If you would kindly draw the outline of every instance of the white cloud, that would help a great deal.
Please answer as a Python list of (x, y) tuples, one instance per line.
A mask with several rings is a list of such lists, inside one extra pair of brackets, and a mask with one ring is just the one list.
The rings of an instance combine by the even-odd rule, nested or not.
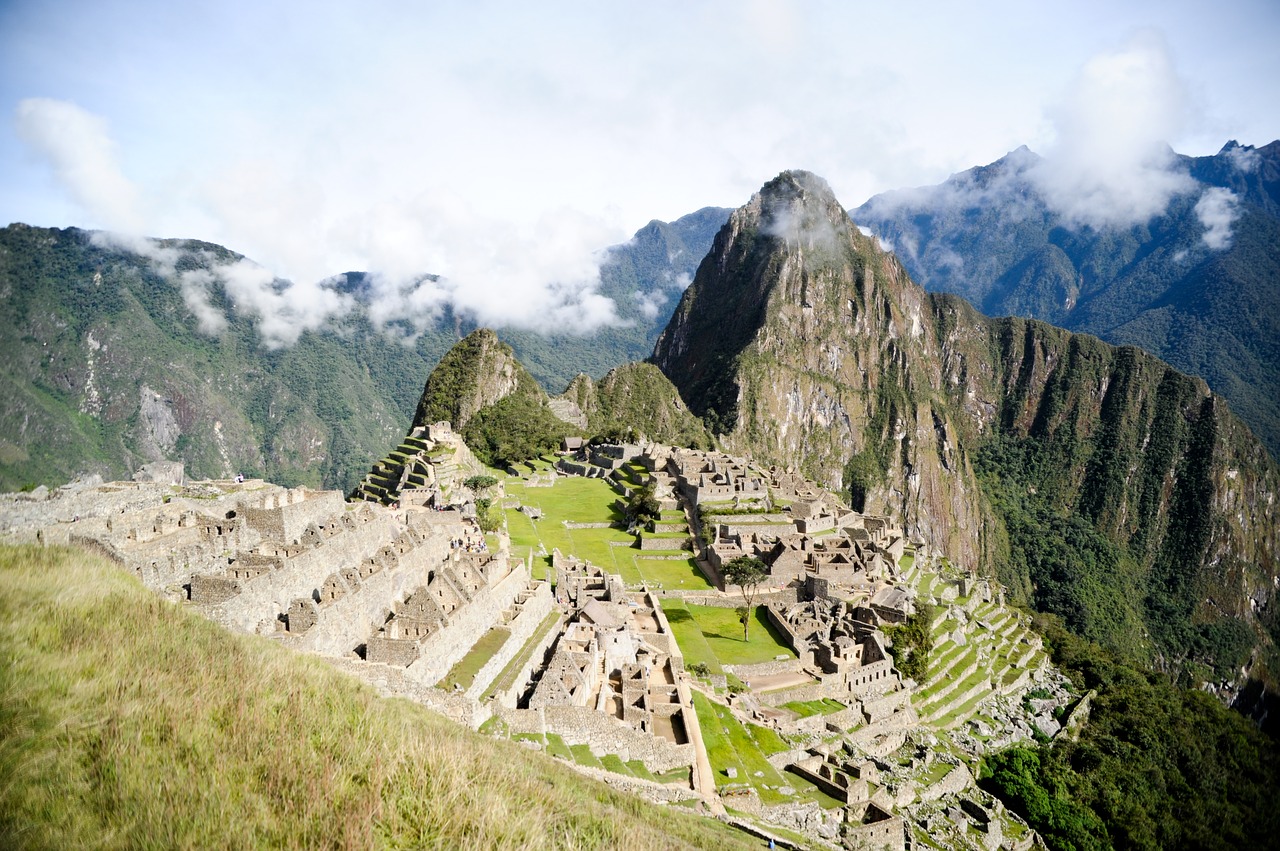
[(1255, 148), (1247, 146), (1237, 146), (1229, 149), (1226, 153), (1228, 159), (1239, 172), (1246, 173), (1251, 173), (1257, 170), (1261, 162), (1261, 156)]
[(192, 269), (183, 271), (178, 278), (185, 304), (196, 318), (198, 331), (207, 336), (216, 337), (226, 329), (228, 323), (225, 315), (211, 303), (212, 294), (211, 289), (218, 277), (208, 269)]
[(642, 316), (649, 321), (656, 318), (661, 310), (667, 303), (667, 295), (658, 289), (650, 292), (636, 291), (632, 295)]
[(1176, 137), (1187, 116), (1187, 95), (1164, 40), (1153, 32), (1142, 32), (1120, 51), (1098, 55), (1086, 63), (1056, 115), (1057, 139), (1032, 173), (1047, 203), (1071, 224), (1099, 227), (1141, 224), (1164, 212), (1173, 196), (1191, 191), (1195, 182), (1178, 165), (1166, 140)]
[[(604, 219), (567, 208), (549, 210), (531, 223), (519, 223), (479, 212), (470, 199), (444, 188), (410, 194), (392, 191), (358, 211), (337, 202), (353, 195), (333, 192), (268, 152), (227, 168), (199, 185), (195, 194), (228, 245), (256, 259), (212, 267), (208, 274), (177, 275), (176, 264), (182, 252), (136, 234), (144, 228), (135, 190), (113, 161), (114, 146), (103, 121), (77, 106), (55, 101), (28, 101), (18, 116), (29, 144), (49, 157), (62, 184), (96, 217), (116, 228), (97, 237), (102, 244), (148, 256), (161, 274), (177, 282), (203, 333), (218, 334), (226, 325), (208, 299), (213, 281), (223, 284), (236, 312), (258, 317), (263, 341), (268, 346), (292, 345), (300, 335), (352, 310), (354, 300), (320, 284), (336, 273), (356, 269), (370, 272), (374, 283), (371, 316), (378, 325), (405, 319), (420, 331), (447, 307), (484, 325), (584, 334), (620, 322), (613, 301), (598, 292), (602, 249), (618, 239), (618, 228)], [(427, 272), (442, 276), (437, 282), (423, 279)]]
[(67, 190), (100, 224), (117, 231), (140, 234), (143, 225), (137, 189), (124, 175), (117, 160), (117, 152), (104, 120), (69, 102), (46, 98), (29, 98), (21, 101), (16, 108), (16, 129), (24, 142), (46, 160)]
[(1210, 250), (1223, 250), (1230, 247), (1233, 239), (1233, 225), (1240, 215), (1238, 198), (1231, 190), (1219, 187), (1209, 187), (1195, 205), (1195, 214), (1205, 229), (1202, 239)]

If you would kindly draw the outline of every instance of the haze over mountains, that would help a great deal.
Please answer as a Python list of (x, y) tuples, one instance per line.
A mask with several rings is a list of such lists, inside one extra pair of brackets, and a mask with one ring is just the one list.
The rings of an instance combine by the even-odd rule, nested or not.
[[(589, 336), (500, 331), (543, 389), (556, 392), (580, 371), (599, 379), (609, 369), (652, 353), (693, 411), (726, 447), (799, 467), (860, 506), (898, 516), (959, 561), (995, 568), (1009, 587), (1088, 637), (1175, 668), (1182, 657), (1234, 669), (1276, 629), (1272, 604), (1277, 538), (1268, 508), (1277, 491), (1275, 463), (1207, 387), (1132, 349), (1115, 349), (1038, 322), (985, 319), (961, 300), (929, 295), (911, 282), (908, 267), (860, 233), (820, 178), (786, 172), (735, 214), (711, 207), (672, 223), (652, 222), (603, 264), (598, 297), (610, 299), (620, 321)], [(349, 489), (406, 432), (427, 373), (454, 342), (475, 327), (446, 304), (426, 326), (377, 302), (376, 280), (358, 272), (334, 277), (321, 288), (343, 306), (318, 330), (293, 331), (295, 342), (281, 346), (287, 314), (250, 311), (240, 303), (235, 274), (245, 259), (221, 247), (192, 241), (147, 242), (140, 250), (72, 228), (64, 231), (13, 225), (0, 233), (6, 405), (0, 414), (0, 488), (56, 482), (97, 471), (110, 479), (160, 458), (183, 460), (191, 476), (228, 476), (238, 471), (288, 483)], [(957, 176), (949, 185), (867, 203), (856, 212), (879, 236), (991, 310), (1009, 308), (1074, 321), (1122, 316), (1110, 333), (1177, 326), (1183, 347), (1226, 369), (1239, 357), (1243, 376), (1236, 384), (1262, 385), (1275, 372), (1276, 144), (1257, 150), (1229, 146), (1216, 157), (1189, 162), (1187, 190), (1170, 194), (1168, 212), (1127, 228), (1086, 223), (1050, 206), (1031, 181), (1037, 160), (1018, 151), (996, 165)], [(568, 393), (595, 428), (626, 427), (640, 396), (677, 410), (652, 375), (632, 368), (597, 386), (577, 378)]]
[(1024, 147), (989, 165), (968, 170), (939, 185), (884, 193), (849, 211), (856, 222), (877, 234), (925, 289), (961, 294), (988, 316), (1025, 316), (1096, 335), (1113, 344), (1139, 346), (1188, 373), (1205, 378), (1278, 456), (1280, 452), (1280, 141), (1256, 148), (1231, 141), (1216, 156), (1186, 157), (1170, 153), (1153, 177), (1156, 187), (1132, 187), (1133, 179), (1115, 176), (1116, 188), (1092, 188), (1092, 205), (1065, 201), (1045, 161)]
[[(183, 461), (192, 476), (260, 475), (284, 483), (349, 489), (410, 421), (426, 375), (453, 343), (477, 326), (446, 304), (430, 322), (417, 324), (379, 299), (369, 275), (354, 272), (331, 279), (320, 289), (343, 308), (313, 330), (283, 302), (281, 282), (266, 290), (276, 299), (263, 306), (260, 288), (236, 287), (239, 274), (260, 275), (263, 270), (224, 247), (188, 240), (121, 242), (101, 234), (13, 225), (0, 231), (0, 349), (5, 355), (0, 381), (6, 401), (0, 413), (0, 490), (63, 482), (82, 473), (123, 479), (143, 463), (164, 458)], [(579, 371), (599, 377), (615, 366), (643, 359), (728, 211), (709, 207), (672, 223), (652, 221), (627, 244), (612, 248), (601, 266), (599, 295), (612, 300), (619, 322), (587, 336), (546, 317), (538, 331), (502, 330), (534, 377), (547, 389), (561, 391)]]

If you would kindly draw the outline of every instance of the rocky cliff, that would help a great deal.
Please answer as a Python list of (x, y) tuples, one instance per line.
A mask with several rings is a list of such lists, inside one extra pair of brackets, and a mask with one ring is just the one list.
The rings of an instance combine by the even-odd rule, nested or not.
[(800, 469), (807, 475), (843, 492), (856, 484), (855, 508), (902, 516), (910, 532), (942, 547), (955, 559), (971, 564), (985, 560), (983, 507), (971, 466), (943, 390), (942, 362), (927, 296), (910, 282), (895, 257), (879, 251), (849, 220), (824, 181), (805, 172), (788, 172), (767, 184), (721, 231), (654, 350), (654, 361), (679, 389), (694, 412), (706, 417), (727, 448)]
[(899, 515), (910, 530), (964, 563), (995, 569), (1027, 601), (1064, 615), (1079, 630), (1159, 663), (1207, 659), (1223, 671), (1248, 660), (1254, 647), (1273, 645), (1279, 537), (1274, 508), (1280, 475), (1265, 449), (1205, 384), (1132, 347), (1115, 347), (1035, 321), (985, 318), (956, 296), (929, 296), (909, 279), (901, 264), (853, 225), (821, 178), (789, 171), (769, 183), (725, 225), (655, 348), (653, 359), (732, 450), (789, 465), (849, 494), (856, 507)]
[(413, 419), (413, 426), (421, 426), (440, 421), (448, 421), (456, 431), (462, 432), (472, 417), (480, 410), (512, 395), (521, 395), (545, 400), (545, 394), (515, 356), (510, 346), (502, 342), (491, 329), (481, 328), (468, 335), (449, 350), (429, 376)]
[(1257, 148), (1231, 141), (1212, 157), (1172, 156), (1169, 165), (1184, 187), (1159, 212), (1142, 222), (1081, 227), (1059, 209), (1042, 179), (1050, 164), (1023, 147), (993, 163), (954, 175), (941, 185), (884, 193), (849, 213), (894, 247), (913, 279), (929, 290), (963, 295), (987, 315), (1034, 317), (1120, 345), (1138, 345), (1187, 373), (1204, 378), (1250, 426), (1276, 456), (1280, 458), (1280, 362), (1274, 345), (1280, 326), (1280, 140)]

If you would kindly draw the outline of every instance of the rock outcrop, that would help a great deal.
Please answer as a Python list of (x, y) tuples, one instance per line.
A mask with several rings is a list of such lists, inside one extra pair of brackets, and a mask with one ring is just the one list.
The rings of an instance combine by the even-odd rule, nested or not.
[(461, 433), (470, 419), (476, 412), (509, 396), (519, 394), (545, 398), (544, 393), (524, 367), (517, 361), (511, 348), (500, 341), (491, 329), (481, 328), (470, 334), (450, 349), (429, 376), (414, 416), (413, 426), (419, 427), (442, 421), (450, 423), (454, 430)]

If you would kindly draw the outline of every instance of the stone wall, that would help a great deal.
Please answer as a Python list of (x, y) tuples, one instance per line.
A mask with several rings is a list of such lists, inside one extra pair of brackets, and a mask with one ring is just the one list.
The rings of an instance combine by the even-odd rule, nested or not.
[(535, 670), (542, 667), (552, 648), (563, 632), (565, 620), (562, 614), (558, 624), (547, 632), (537, 644), (532, 648), (528, 658), (516, 674), (509, 688), (494, 695), (493, 700), (496, 704), (506, 709), (513, 710), (517, 708), (520, 699), (528, 688)]
[[(739, 586), (729, 584), (726, 588), (726, 594), (706, 594), (702, 592), (680, 594), (685, 603), (726, 608), (739, 608), (743, 603)], [(771, 603), (782, 606), (796, 605), (798, 601), (798, 588), (791, 587), (777, 590), (763, 591), (757, 595), (756, 606), (762, 606)]]
[(795, 701), (806, 702), (832, 696), (833, 689), (819, 682), (785, 689), (756, 693), (752, 695), (764, 706), (779, 706), (784, 703)]
[(278, 493), (269, 494), (259, 506), (246, 506), (242, 513), (246, 521), (261, 533), (263, 538), (288, 543), (300, 540), (308, 525), (321, 523), (328, 518), (341, 514), (344, 508), (343, 493), (336, 491), (309, 491), (303, 487)]
[(799, 659), (788, 656), (786, 659), (751, 664), (733, 665), (723, 665), (724, 670), (729, 671), (745, 681), (750, 679), (784, 673), (799, 672), (803, 667)]
[(407, 675), (427, 685), (434, 685), (458, 662), (493, 625), (501, 623), (504, 612), (514, 604), (518, 596), (529, 587), (530, 575), (524, 563), (519, 561), (509, 574), (491, 586), (479, 590), (469, 603), (458, 608), (448, 615), (448, 623), (418, 643), (420, 655), (406, 670)]
[(428, 537), (395, 559), (381, 559), (387, 563), (384, 568), (368, 575), (353, 577), (345, 574), (349, 592), (328, 605), (320, 606), (315, 624), (309, 629), (296, 635), (291, 624), (289, 642), (299, 649), (329, 655), (347, 655), (368, 638), (371, 631), (381, 626), (394, 603), (401, 601), (428, 581), (430, 572), (444, 564), (451, 556), (447, 531), (442, 529), (440, 534)]
[[(281, 567), (240, 583), (239, 593), (223, 601), (202, 607), (210, 618), (230, 628), (255, 633), (265, 622), (272, 632), (278, 615), (287, 612), (294, 599), (313, 596), (330, 575), (344, 567), (357, 565), (395, 537), (395, 524), (391, 514), (380, 512), (367, 522), (357, 522), (343, 528), (317, 545), (285, 558)], [(193, 596), (196, 591), (193, 579)]]
[(518, 710), (500, 709), (497, 713), (513, 733), (558, 734), (568, 745), (587, 745), (597, 757), (613, 754), (625, 761), (639, 758), (650, 772), (664, 772), (677, 767), (692, 767), (696, 758), (694, 744), (676, 745), (666, 740), (633, 728), (619, 720), (590, 708), (559, 705), (535, 710)]
[(974, 784), (974, 779), (968, 769), (963, 764), (959, 764), (940, 780), (919, 790), (918, 794), (921, 801), (925, 802), (936, 801), (945, 796), (963, 791)]
[(639, 537), (641, 551), (664, 551), (690, 549), (692, 545), (691, 538), (687, 535), (679, 537), (660, 537), (652, 533), (644, 532)]
[(521, 650), (554, 607), (554, 600), (550, 584), (546, 582), (536, 582), (527, 590), (524, 603), (517, 603), (518, 611), (507, 626), (510, 632), (508, 639), (494, 656), (490, 658), (477, 674), (467, 695), (475, 700), (481, 698), (485, 689), (492, 683)]

